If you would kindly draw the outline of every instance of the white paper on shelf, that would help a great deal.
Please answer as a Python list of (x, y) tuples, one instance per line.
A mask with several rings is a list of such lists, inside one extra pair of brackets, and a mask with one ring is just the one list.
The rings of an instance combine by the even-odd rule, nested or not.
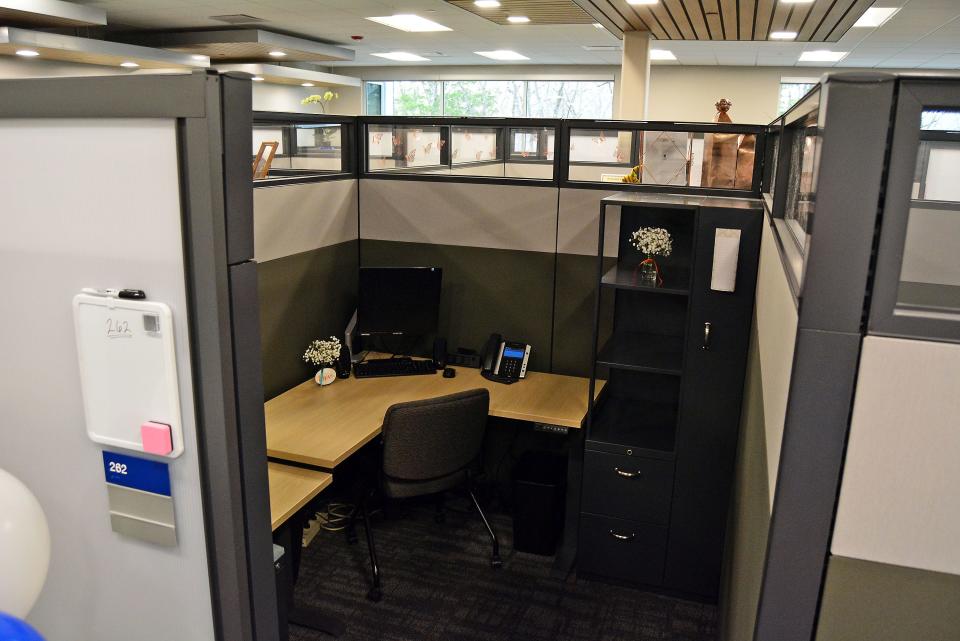
[(741, 231), (737, 229), (717, 228), (715, 234), (711, 286), (712, 290), (716, 291), (731, 292), (735, 291), (736, 278)]

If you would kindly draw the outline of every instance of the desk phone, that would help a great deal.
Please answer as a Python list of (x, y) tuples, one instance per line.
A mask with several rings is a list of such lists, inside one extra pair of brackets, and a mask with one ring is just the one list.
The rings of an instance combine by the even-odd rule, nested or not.
[(484, 349), (482, 360), (482, 374), (486, 379), (509, 384), (525, 378), (531, 349), (529, 344), (505, 340), (498, 334), (491, 334)]

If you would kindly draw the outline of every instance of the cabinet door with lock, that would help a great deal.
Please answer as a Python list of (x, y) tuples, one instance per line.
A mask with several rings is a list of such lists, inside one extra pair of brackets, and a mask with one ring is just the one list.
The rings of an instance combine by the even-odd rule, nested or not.
[(762, 215), (759, 209), (713, 208), (701, 207), (698, 219), (678, 429), (676, 434), (674, 483), (669, 532), (670, 536), (664, 579), (665, 587), (710, 596), (717, 594), (721, 566), (724, 531), (728, 512), (738, 437), (745, 370), (749, 344), (756, 283)]

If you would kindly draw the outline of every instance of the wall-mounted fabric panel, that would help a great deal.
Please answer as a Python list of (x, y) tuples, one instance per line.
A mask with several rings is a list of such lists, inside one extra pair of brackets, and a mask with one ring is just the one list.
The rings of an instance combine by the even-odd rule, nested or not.
[(317, 338), (324, 339), (332, 335), (342, 338), (345, 327), (356, 307), (357, 294), (358, 240), (339, 243), (261, 263), (258, 270), (263, 376), (265, 401), (302, 382), (314, 374), (314, 369), (301, 359), (308, 342)]
[(753, 635), (766, 555), (767, 539), (770, 522), (770, 501), (771, 489), (768, 485), (768, 469), (764, 409), (763, 381), (757, 336), (757, 321), (755, 309), (745, 382), (743, 406), (734, 485), (731, 502), (729, 530), (727, 534), (722, 592), (721, 638), (727, 641), (748, 641)]
[(952, 204), (936, 208), (911, 207), (904, 248), (901, 281), (905, 281), (960, 286), (960, 263), (957, 259), (956, 243), (960, 237), (960, 204)]
[(254, 224), (255, 258), (259, 263), (357, 239), (358, 184), (356, 179), (347, 179), (256, 188), (254, 192)]
[[(616, 194), (617, 190), (608, 191), (595, 189), (576, 189), (564, 188), (559, 190), (559, 215), (557, 231), (557, 252), (563, 254), (572, 254), (596, 257), (598, 248), (598, 239), (600, 202), (603, 198)], [(606, 212), (604, 255), (616, 257), (618, 253), (620, 210), (619, 206), (608, 206)]]
[[(0, 156), (0, 187), (5, 199), (0, 211), (0, 266), (6, 294), (0, 308), (5, 323), (0, 342), (5, 366), (0, 374), (0, 466), (23, 481), (37, 497), (49, 523), (52, 550), (49, 573), (30, 620), (47, 640), (136, 639), (154, 641), (214, 639), (214, 629), (200, 475), (183, 238), (177, 126), (173, 119), (68, 119), (0, 120), (0, 139), (17, 153)], [(83, 287), (119, 287), (143, 288), (151, 300), (163, 301), (172, 307), (185, 452), (170, 462), (170, 479), (177, 524), (177, 547), (159, 547), (112, 532), (100, 447), (87, 438), (70, 300)]]
[(829, 558), (815, 641), (930, 641), (956, 639), (960, 628), (960, 576), (932, 572), (835, 556)]
[(960, 345), (956, 344), (869, 336), (864, 338), (846, 458), (831, 551), (836, 555), (960, 575), (960, 503), (956, 497), (960, 482), (960, 428), (960, 397), (957, 393), (960, 379)]
[[(551, 336), (555, 257), (553, 253), (363, 239), (361, 243), (361, 265), (366, 266), (437, 266), (443, 268), (443, 286), (440, 310), (439, 333), (447, 338), (449, 351), (454, 351), (459, 347), (480, 350), (490, 333), (498, 332), (510, 339), (529, 343), (533, 347), (529, 367), (536, 371), (550, 371)], [(396, 349), (406, 348), (399, 338)], [(368, 200), (365, 190), (360, 202)]]
[[(556, 262), (556, 294), (554, 306), (553, 373), (590, 377), (591, 371), (593, 328), (597, 279), (597, 257), (572, 254), (558, 254)], [(603, 345), (609, 337), (612, 326), (613, 296), (605, 296), (602, 301), (599, 345)], [(604, 260), (604, 268), (609, 269), (616, 262), (612, 257)]]
[(551, 186), (539, 187), (493, 184), (364, 179), (361, 183), (360, 214), (360, 235), (362, 239), (399, 241), (404, 242), (552, 253), (556, 250), (557, 189)]
[(755, 308), (756, 326), (760, 366), (763, 377), (762, 391), (767, 463), (770, 510), (772, 509), (782, 442), (787, 403), (793, 366), (793, 359), (799, 318), (787, 277), (770, 224), (770, 218), (765, 215), (760, 257)]

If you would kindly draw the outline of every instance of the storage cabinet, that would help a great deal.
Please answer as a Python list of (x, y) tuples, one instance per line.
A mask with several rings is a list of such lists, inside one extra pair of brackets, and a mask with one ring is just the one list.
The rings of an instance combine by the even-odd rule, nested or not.
[[(677, 196), (630, 192), (605, 198), (601, 205), (599, 238), (604, 238), (606, 224), (619, 225), (616, 266), (604, 271), (604, 246), (598, 248), (598, 281), (594, 334), (594, 358), (591, 394), (597, 377), (608, 381), (588, 416), (583, 478), (578, 569), (584, 573), (715, 597), (718, 588), (723, 541), (735, 456), (754, 295), (763, 209), (759, 200)], [(642, 285), (637, 267), (644, 257), (629, 243), (632, 232), (642, 227), (663, 227), (671, 233), (672, 255), (657, 259), (663, 277), (660, 286)], [(598, 341), (601, 309), (613, 309), (613, 331), (601, 345)], [(717, 291), (719, 272), (730, 273), (731, 260), (736, 260), (732, 291)], [(714, 255), (719, 237), (727, 239), (727, 251)], [(739, 234), (739, 247), (730, 251), (728, 238)], [(606, 213), (611, 206), (620, 206), (619, 221)]]

